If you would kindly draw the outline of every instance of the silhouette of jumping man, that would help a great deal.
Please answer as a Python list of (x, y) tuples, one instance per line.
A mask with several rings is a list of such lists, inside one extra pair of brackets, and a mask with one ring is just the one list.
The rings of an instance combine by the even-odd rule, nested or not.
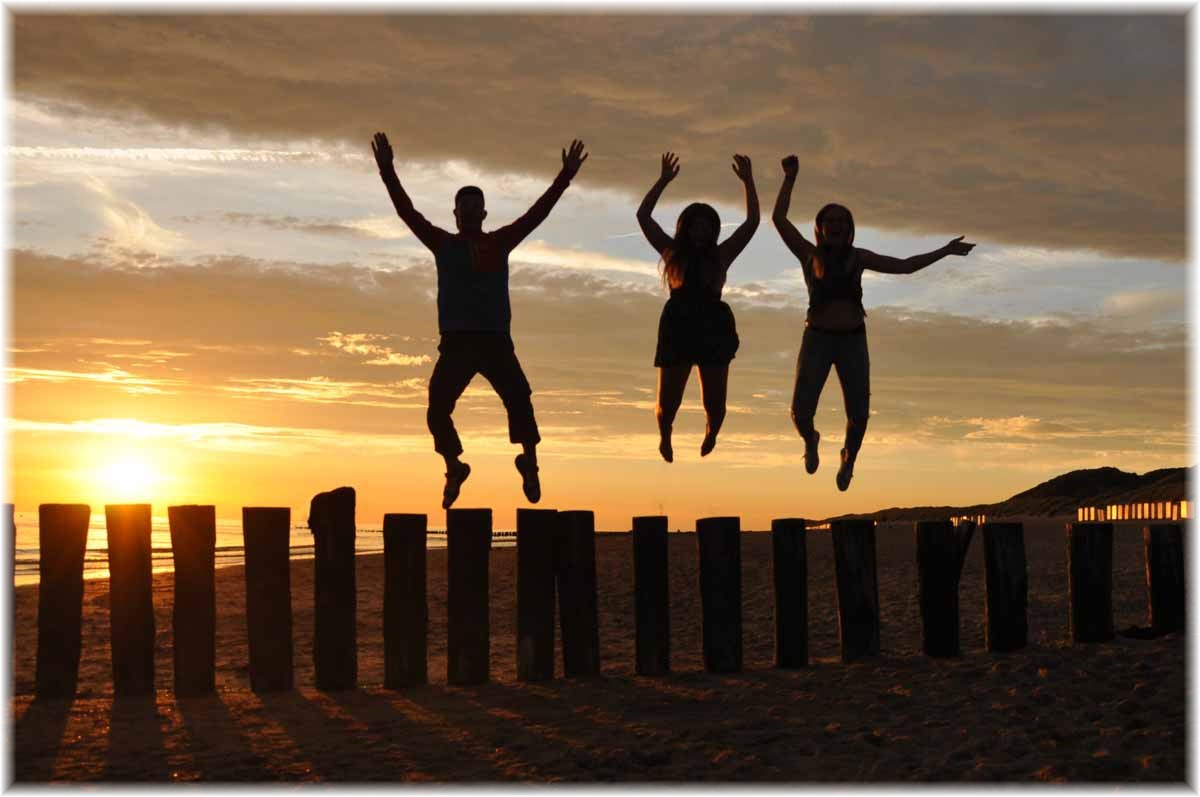
[(820, 395), (832, 366), (836, 368), (842, 389), (847, 425), (836, 482), (839, 491), (847, 490), (868, 423), (870, 390), (869, 363), (861, 282), (864, 269), (891, 274), (911, 274), (949, 255), (966, 256), (975, 246), (959, 237), (937, 250), (903, 259), (881, 255), (853, 246), (855, 227), (851, 212), (841, 204), (826, 204), (816, 215), (814, 230), (816, 244), (808, 242), (787, 218), (791, 195), (798, 172), (799, 159), (793, 154), (782, 159), (784, 177), (773, 213), (773, 223), (790, 251), (800, 260), (809, 296), (805, 329), (798, 358), (791, 412), (793, 422), (805, 442), (805, 468), (812, 475), (819, 466), (818, 445), (820, 437), (813, 424)]
[(714, 448), (725, 416), (729, 366), (739, 346), (734, 316), (728, 304), (720, 300), (728, 269), (748, 243), (759, 224), (759, 206), (749, 157), (734, 154), (732, 169), (745, 186), (747, 218), (727, 239), (719, 244), (720, 219), (714, 207), (700, 202), (688, 205), (678, 217), (674, 237), (668, 236), (651, 216), (660, 195), (679, 172), (679, 161), (673, 152), (662, 155), (660, 177), (646, 195), (637, 212), (637, 219), (648, 242), (661, 256), (663, 280), (671, 292), (661, 314), (654, 365), (659, 368), (656, 414), (660, 436), (659, 452), (667, 463), (673, 462), (672, 428), (693, 365), (699, 368), (702, 400), (706, 415), (706, 433), (699, 452), (706, 457)]
[(432, 225), (414, 208), (395, 173), (392, 149), (384, 132), (376, 132), (371, 146), (383, 181), (400, 218), (435, 257), (438, 278), (439, 356), (430, 379), (427, 422), (436, 450), (446, 461), (446, 477), (442, 506), (447, 509), (454, 503), (471, 467), (460, 459), (463, 449), (451, 417), (455, 404), (477, 372), (492, 384), (507, 410), (510, 441), (524, 447), (515, 460), (526, 498), (533, 504), (541, 500), (536, 449), (540, 437), (531, 402), (531, 388), (516, 356), (510, 332), (511, 312), (508, 290), (509, 254), (546, 218), (588, 156), (581, 141), (575, 140), (562, 153), (562, 168), (552, 184), (524, 215), (508, 225), (485, 233), (481, 225), (487, 215), (482, 189), (466, 185), (456, 192), (454, 214), (458, 231), (455, 235)]

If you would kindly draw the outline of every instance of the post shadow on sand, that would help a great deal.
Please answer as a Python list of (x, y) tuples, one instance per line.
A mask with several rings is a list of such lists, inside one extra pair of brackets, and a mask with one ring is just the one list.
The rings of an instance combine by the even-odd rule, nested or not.
[[(473, 691), (476, 687), (453, 687), (421, 685), (397, 691), (388, 690), (380, 694), (370, 694), (359, 691), (347, 691), (329, 694), (328, 698), (357, 722), (367, 727), (368, 733), (391, 744), (381, 754), (400, 759), (396, 765), (424, 774), (428, 771), (423, 765), (425, 756), (441, 756), (447, 746), (459, 746), (463, 740), (451, 736), (404, 712), (402, 705), (407, 702), (426, 712), (437, 712), (445, 724), (465, 734), (473, 731), (453, 724), (441, 714), (440, 704), (447, 695)], [(488, 762), (489, 773), (473, 779), (493, 781), (506, 777), (501, 769)], [(475, 766), (484, 763), (481, 756), (472, 756), (471, 760)], [(388, 774), (385, 779), (399, 779), (391, 775), (403, 775), (402, 771)], [(490, 722), (499, 718), (491, 717)]]
[(341, 745), (328, 745), (322, 740), (330, 731), (331, 727), (347, 738), (358, 737), (358, 731), (350, 726), (346, 721), (327, 712), (299, 689), (258, 694), (264, 714), (283, 729), (289, 738), (313, 766), (314, 775), (324, 780), (343, 781), (355, 779), (354, 764), (365, 752), (360, 748), (356, 748), (345, 757), (340, 756)]
[(170, 782), (172, 768), (168, 759), (156, 695), (115, 695), (110, 706), (108, 744), (102, 780), (138, 780), (150, 782)]
[(53, 699), (35, 698), (12, 726), (12, 755), (13, 775), (16, 782), (37, 781), (49, 781), (52, 777), (59, 754), (65, 744), (64, 735), (69, 718), (75, 705), (74, 697)]
[[(400, 716), (402, 709), (396, 704), (411, 703), (423, 713), (436, 715), (442, 726), (438, 732), (444, 743), (465, 747), (464, 754), (469, 755), (473, 766), (486, 768), (488, 772), (463, 776), (468, 780), (535, 780), (547, 777), (535, 764), (522, 757), (518, 749), (543, 749), (546, 744), (546, 736), (532, 731), (517, 721), (506, 718), (504, 709), (497, 711), (491, 708), (497, 702), (488, 700), (488, 696), (502, 694), (504, 682), (491, 681), (480, 685), (423, 688), (389, 695), (388, 709)], [(451, 718), (455, 714), (469, 718), (480, 716), (481, 711), (490, 719), (487, 725), (467, 725)], [(498, 750), (521, 772), (517, 773), (498, 764), (491, 756)], [(428, 721), (423, 721), (420, 726), (428, 734)]]
[[(205, 780), (262, 780), (267, 773), (267, 761), (255, 751), (249, 739), (234, 720), (220, 693), (212, 693), (203, 696), (183, 697), (177, 698), (175, 705), (188, 746)], [(244, 777), (238, 775), (243, 769), (247, 773)], [(207, 775), (216, 771), (216, 776)]]

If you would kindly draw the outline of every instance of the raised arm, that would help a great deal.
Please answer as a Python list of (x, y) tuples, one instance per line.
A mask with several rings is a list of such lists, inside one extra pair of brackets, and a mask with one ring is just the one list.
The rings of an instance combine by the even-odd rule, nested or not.
[(510, 250), (514, 248), (545, 220), (570, 183), (589, 154), (584, 152), (584, 143), (578, 140), (573, 140), (569, 149), (562, 149), (562, 168), (550, 186), (520, 218), (496, 231), (494, 235), (506, 245)]
[(734, 154), (732, 168), (735, 174), (744, 184), (746, 197), (747, 215), (746, 220), (717, 248), (721, 263), (727, 270), (750, 241), (760, 222), (760, 208), (752, 173), (750, 157)]
[(653, 248), (661, 255), (664, 251), (674, 245), (673, 238), (665, 233), (653, 218), (652, 214), (658, 200), (665, 188), (679, 172), (679, 162), (674, 153), (669, 152), (662, 155), (660, 177), (647, 193), (637, 211), (637, 219), (644, 235)]
[(385, 134), (377, 131), (372, 142), (372, 149), (382, 178), (397, 213), (417, 238), (431, 251), (435, 251), (450, 234), (434, 225), (415, 209), (410, 199), (404, 190), (394, 168), (392, 149)]
[(789, 155), (782, 160), (784, 179), (779, 192), (773, 213), (772, 220), (786, 246), (800, 261), (806, 261), (813, 251), (814, 247), (787, 218), (791, 196), (798, 171), (798, 158), (794, 155)]
[(863, 268), (889, 274), (911, 274), (928, 266), (949, 255), (964, 256), (970, 253), (976, 244), (963, 241), (962, 235), (937, 250), (903, 259), (882, 255), (863, 249), (857, 249), (859, 261)]

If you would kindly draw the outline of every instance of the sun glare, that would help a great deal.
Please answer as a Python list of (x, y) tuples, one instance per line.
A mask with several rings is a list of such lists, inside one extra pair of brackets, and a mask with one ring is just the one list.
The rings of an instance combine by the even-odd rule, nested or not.
[(144, 460), (133, 457), (126, 457), (109, 462), (101, 467), (95, 477), (97, 487), (103, 491), (104, 500), (109, 503), (120, 501), (150, 501), (152, 492), (162, 480), (162, 474)]

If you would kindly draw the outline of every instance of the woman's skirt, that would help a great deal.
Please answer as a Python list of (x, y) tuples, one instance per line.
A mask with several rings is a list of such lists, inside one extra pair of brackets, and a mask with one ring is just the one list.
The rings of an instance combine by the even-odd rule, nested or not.
[(728, 304), (720, 300), (685, 297), (671, 297), (664, 306), (660, 320), (654, 366), (659, 367), (671, 367), (681, 365), (711, 366), (728, 365), (735, 356), (739, 343), (734, 316)]

